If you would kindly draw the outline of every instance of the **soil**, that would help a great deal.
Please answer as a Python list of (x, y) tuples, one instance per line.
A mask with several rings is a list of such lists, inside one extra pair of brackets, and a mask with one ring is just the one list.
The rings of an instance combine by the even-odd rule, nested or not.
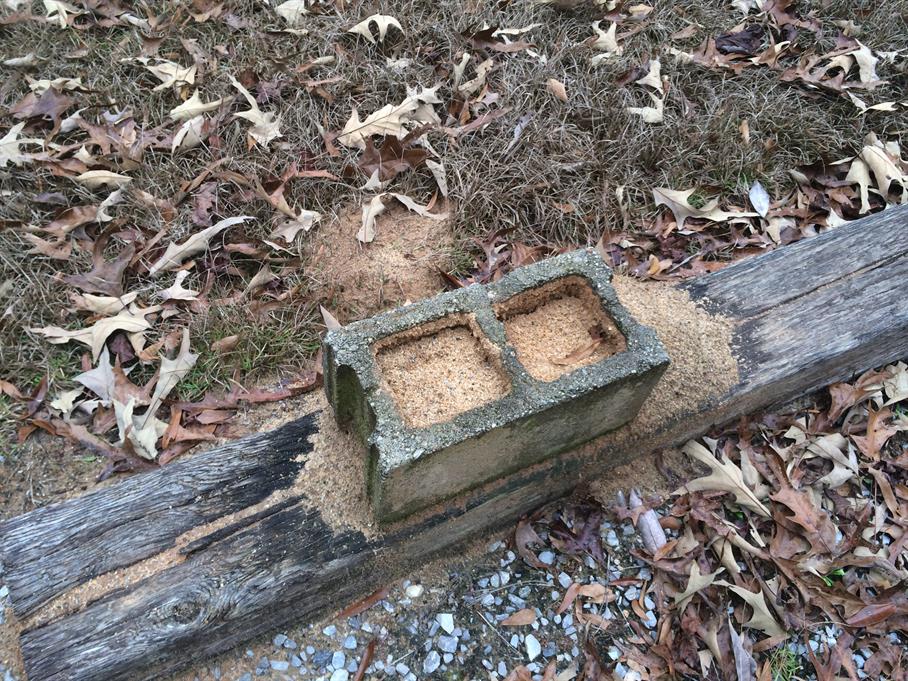
[(374, 348), (382, 382), (392, 397), (399, 412), (408, 426), (419, 428), (446, 421), (460, 414), (504, 396), (510, 389), (510, 381), (500, 366), (494, 348), (482, 335), (475, 322), (467, 317), (451, 316), (438, 321), (446, 326), (438, 329), (438, 323), (431, 323), (384, 339)]
[(22, 514), (51, 502), (78, 495), (87, 490), (97, 488), (96, 477), (101, 469), (101, 459), (63, 439), (38, 431), (23, 444), (2, 453), (6, 460), (0, 464), (0, 520)]
[(454, 239), (449, 222), (425, 218), (401, 208), (391, 208), (378, 219), (375, 240), (367, 245), (354, 238), (361, 225), (361, 211), (356, 207), (342, 210), (334, 222), (322, 224), (312, 231), (306, 251), (313, 284), (342, 323), (368, 317), (381, 310), (432, 296), (446, 288), (439, 271), (450, 269)]
[(496, 307), (496, 312), (503, 321), (508, 342), (515, 348), (519, 360), (530, 375), (540, 380), (550, 382), (577, 368), (594, 363), (626, 349), (626, 340), (610, 317), (605, 313), (599, 300), (589, 285), (582, 279), (569, 277), (519, 295)]

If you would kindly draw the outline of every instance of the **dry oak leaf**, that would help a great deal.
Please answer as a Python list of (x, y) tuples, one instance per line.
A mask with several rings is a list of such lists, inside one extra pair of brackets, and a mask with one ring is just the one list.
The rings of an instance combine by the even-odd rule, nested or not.
[(891, 184), (895, 183), (902, 188), (902, 197), (903, 203), (908, 195), (908, 175), (904, 174), (899, 167), (887, 148), (873, 138), (873, 143), (865, 145), (859, 155), (860, 159), (866, 163), (873, 175), (877, 189), (884, 198), (889, 196)]
[(180, 380), (192, 369), (199, 356), (190, 352), (190, 342), (188, 329), (184, 328), (182, 332), (181, 345), (175, 358), (161, 357), (161, 362), (158, 379), (146, 415), (146, 419), (156, 411), (165, 397), (167, 397)]
[(336, 139), (341, 145), (366, 150), (365, 138), (375, 135), (382, 136), (391, 135), (402, 139), (410, 132), (408, 127), (423, 124), (437, 124), (441, 122), (432, 106), (442, 102), (436, 93), (439, 86), (430, 88), (422, 88), (420, 92), (410, 91), (405, 99), (398, 105), (389, 104), (369, 115), (365, 120), (361, 120), (357, 110), (353, 109), (351, 116)]
[(55, 21), (62, 28), (66, 28), (68, 24), (69, 15), (79, 15), (85, 12), (69, 3), (58, 0), (43, 0), (43, 5), (46, 12), (46, 17), (48, 21)]
[(68, 284), (79, 288), (84, 292), (104, 294), (115, 297), (123, 296), (122, 278), (125, 270), (135, 253), (135, 247), (129, 243), (113, 260), (107, 261), (104, 257), (104, 240), (100, 239), (96, 241), (92, 256), (92, 268), (88, 273), (63, 276), (63, 281)]
[(407, 209), (429, 219), (438, 220), (448, 219), (448, 213), (431, 213), (428, 207), (417, 203), (405, 195), (392, 192), (386, 192), (373, 197), (369, 203), (362, 206), (362, 224), (356, 238), (363, 243), (368, 243), (374, 240), (376, 218), (384, 212), (386, 207), (382, 198), (387, 195), (394, 198), (404, 205)]
[(727, 588), (742, 598), (753, 609), (753, 616), (743, 625), (749, 628), (759, 629), (771, 637), (780, 636), (786, 636), (787, 632), (780, 626), (770, 612), (762, 591), (752, 592), (745, 588), (734, 585), (723, 580), (717, 580), (716, 584)]
[(869, 408), (866, 435), (862, 436), (856, 435), (850, 437), (865, 456), (874, 461), (878, 461), (882, 448), (891, 437), (901, 429), (897, 426), (888, 423), (893, 411), (887, 406), (877, 411)]
[(288, 0), (275, 7), (275, 12), (285, 20), (290, 27), (298, 27), (301, 23), (303, 17), (310, 14), (308, 8), (311, 4), (311, 0)]
[(97, 366), (74, 377), (74, 380), (87, 388), (101, 399), (105, 404), (110, 402), (114, 395), (116, 384), (112, 366), (110, 362), (108, 349), (105, 345), (98, 359)]
[(679, 494), (696, 491), (725, 491), (734, 495), (737, 503), (750, 509), (768, 519), (771, 515), (767, 508), (756, 496), (749, 486), (745, 483), (742, 470), (731, 461), (723, 453), (721, 461), (717, 460), (704, 446), (694, 441), (689, 441), (681, 450), (688, 455), (711, 468), (711, 474), (688, 482), (672, 494)]
[(700, 208), (695, 207), (689, 203), (689, 198), (697, 192), (695, 188), (683, 191), (660, 187), (653, 189), (654, 200), (657, 206), (663, 205), (668, 207), (673, 213), (679, 230), (683, 229), (684, 224), (688, 218), (697, 218), (710, 220), (718, 222), (734, 217), (751, 217), (756, 214), (743, 212), (728, 212), (717, 209), (718, 199), (707, 202)]
[[(136, 400), (132, 396), (125, 404), (117, 400), (112, 401), (119, 434), (118, 445), (122, 446), (128, 441), (137, 455), (149, 460), (154, 460), (157, 456), (156, 441), (166, 432), (168, 424), (152, 416), (150, 424), (144, 415), (134, 415)], [(143, 425), (138, 422), (142, 421)]]
[(861, 203), (859, 213), (864, 214), (870, 211), (869, 190), (871, 183), (869, 168), (860, 158), (855, 158), (852, 162), (844, 181), (858, 184)]
[(179, 121), (186, 121), (192, 119), (201, 114), (210, 112), (219, 108), (228, 98), (217, 99), (206, 103), (201, 100), (198, 90), (196, 90), (191, 97), (181, 104), (170, 110), (169, 115), (172, 120)]
[(151, 325), (145, 318), (148, 314), (161, 310), (160, 306), (155, 306), (143, 309), (134, 304), (114, 316), (101, 319), (91, 326), (83, 329), (69, 330), (54, 326), (28, 329), (47, 337), (51, 343), (61, 344), (73, 341), (83, 343), (91, 348), (93, 360), (97, 360), (101, 353), (107, 338), (116, 331), (121, 330), (129, 334), (139, 333), (148, 329)]
[(794, 513), (787, 519), (803, 528), (803, 536), (810, 544), (814, 553), (823, 554), (830, 554), (834, 552), (837, 543), (836, 538), (836, 528), (828, 512), (816, 506), (811, 497), (810, 492), (793, 488), (790, 483), (784, 482), (782, 487), (769, 496), (772, 500), (784, 506)]
[(273, 112), (262, 112), (255, 99), (244, 86), (237, 81), (233, 76), (229, 76), (231, 84), (241, 93), (251, 107), (249, 110), (234, 114), (234, 116), (250, 121), (253, 125), (248, 132), (249, 136), (256, 142), (266, 147), (270, 141), (282, 136), (280, 129), (280, 117)]
[(615, 597), (613, 593), (603, 585), (599, 583), (585, 584), (574, 582), (567, 589), (561, 603), (556, 611), (556, 614), (561, 614), (568, 610), (574, 602), (578, 596), (585, 598), (596, 604), (600, 604), (613, 601)]
[(23, 154), (21, 151), (21, 146), (27, 144), (36, 145), (43, 145), (43, 140), (35, 138), (20, 138), (19, 134), (24, 127), (25, 123), (21, 122), (12, 126), (8, 132), (0, 139), (0, 168), (4, 168), (10, 163), (18, 167), (23, 163), (32, 161), (35, 157), (30, 154)]
[(109, 171), (103, 170), (93, 170), (84, 172), (72, 179), (77, 182), (91, 189), (95, 189), (103, 187), (110, 187), (119, 188), (133, 180), (130, 177)]
[(664, 120), (664, 100), (653, 93), (648, 93), (653, 103), (653, 106), (645, 107), (627, 107), (627, 113), (641, 116), (643, 122), (652, 124), (657, 123), (662, 123)]
[(157, 78), (162, 81), (160, 85), (156, 86), (152, 91), (157, 92), (172, 86), (176, 88), (194, 84), (198, 66), (194, 64), (188, 67), (184, 67), (172, 61), (163, 60), (156, 64), (150, 66), (148, 58), (139, 58), (138, 61)]
[(290, 244), (294, 241), (297, 235), (300, 231), (309, 232), (315, 224), (321, 220), (322, 215), (316, 211), (306, 210), (304, 209), (299, 211), (295, 218), (285, 221), (281, 226), (274, 230), (270, 236), (271, 239), (279, 238)]
[(887, 366), (885, 370), (888, 375), (883, 382), (883, 388), (887, 399), (883, 406), (888, 406), (904, 400), (908, 400), (908, 366), (903, 362), (899, 362), (894, 365)]
[(158, 454), (156, 445), (157, 441), (167, 430), (168, 424), (154, 416), (163, 401), (178, 383), (193, 367), (199, 356), (191, 353), (188, 330), (183, 328), (181, 345), (175, 359), (161, 357), (161, 364), (157, 382), (148, 407), (142, 415), (134, 415), (134, 408), (137, 402), (136, 397), (130, 396), (126, 405), (114, 399), (113, 403), (122, 445), (127, 439), (133, 446), (137, 454), (149, 460), (154, 460)]
[(695, 595), (701, 590), (713, 584), (717, 575), (724, 571), (723, 567), (718, 568), (715, 572), (704, 575), (701, 574), (699, 565), (695, 560), (691, 564), (688, 583), (684, 591), (674, 596), (675, 603), (678, 608), (679, 612), (683, 612), (686, 606)]
[(518, 611), (501, 621), (501, 625), (506, 626), (525, 626), (533, 624), (537, 619), (535, 611), (533, 609), (525, 608)]
[(161, 272), (172, 270), (177, 268), (187, 259), (206, 250), (211, 239), (216, 235), (234, 225), (242, 223), (253, 218), (249, 216), (239, 216), (222, 220), (214, 225), (194, 234), (181, 244), (169, 244), (165, 252), (149, 269), (149, 275), (154, 276)]
[(71, 293), (70, 298), (74, 306), (78, 309), (89, 311), (95, 314), (110, 316), (117, 314), (135, 300), (138, 295), (138, 291), (134, 291), (120, 296), (107, 296), (101, 295)]
[(385, 38), (390, 27), (394, 26), (403, 33), (403, 29), (397, 19), (390, 15), (374, 14), (347, 30), (347, 32), (361, 35), (367, 39), (371, 44), (376, 44), (376, 40), (373, 35), (370, 25), (373, 21), (376, 25), (379, 33), (378, 42), (382, 42)]
[(591, 59), (591, 65), (595, 66), (613, 57), (620, 56), (623, 52), (623, 48), (617, 42), (616, 35), (617, 23), (612, 22), (607, 30), (603, 30), (600, 26), (601, 22), (597, 21), (592, 24), (593, 29), (598, 36), (592, 44), (593, 48), (603, 53), (596, 55)]
[(169, 287), (157, 292), (156, 296), (160, 298), (164, 301), (173, 300), (193, 301), (198, 299), (199, 291), (184, 288), (183, 283), (190, 273), (186, 270), (181, 270), (176, 273), (175, 282)]
[(178, 151), (188, 150), (200, 145), (205, 137), (206, 122), (204, 115), (198, 115), (182, 124), (173, 137), (171, 148), (171, 153), (174, 154)]

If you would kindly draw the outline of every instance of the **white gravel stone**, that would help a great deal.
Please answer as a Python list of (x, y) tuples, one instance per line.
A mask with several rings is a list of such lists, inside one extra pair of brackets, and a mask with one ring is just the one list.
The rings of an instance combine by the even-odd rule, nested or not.
[(427, 655), (423, 663), (423, 673), (430, 674), (437, 670), (441, 663), (441, 658), (438, 652), (432, 649)]
[(453, 633), (454, 629), (454, 619), (452, 613), (441, 613), (436, 616), (436, 620), (441, 627), (445, 632), (449, 634)]
[(408, 598), (415, 599), (419, 598), (424, 592), (424, 587), (420, 584), (412, 584), (406, 588), (406, 594)]
[(541, 646), (538, 640), (531, 634), (526, 636), (525, 642), (528, 659), (531, 661), (535, 660), (541, 652)]
[(348, 681), (349, 677), (349, 672), (345, 669), (336, 669), (332, 674), (329, 681)]

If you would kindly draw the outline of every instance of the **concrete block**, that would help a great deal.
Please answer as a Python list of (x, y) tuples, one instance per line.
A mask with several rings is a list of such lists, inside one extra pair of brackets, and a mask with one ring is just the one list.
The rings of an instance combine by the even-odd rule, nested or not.
[(368, 491), (378, 522), (387, 523), (571, 449), (632, 420), (670, 361), (654, 331), (637, 323), (620, 304), (611, 285), (611, 272), (594, 250), (583, 249), (520, 268), (492, 284), (471, 286), (359, 321), (328, 333), (323, 344), (325, 388), (340, 425), (353, 428), (368, 449)]

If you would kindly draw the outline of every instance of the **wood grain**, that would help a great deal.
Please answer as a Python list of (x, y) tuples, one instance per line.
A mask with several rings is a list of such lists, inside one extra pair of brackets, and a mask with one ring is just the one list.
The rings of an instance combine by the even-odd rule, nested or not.
[[(716, 424), (783, 401), (868, 368), (908, 356), (908, 305), (903, 304), (908, 270), (908, 206), (865, 218), (820, 236), (738, 264), (684, 285), (694, 299), (735, 319), (735, 353), (742, 367), (740, 384), (697, 415), (676, 413), (665, 427), (619, 449), (611, 448), (588, 460), (567, 456), (516, 474), (406, 528), (370, 542), (358, 532), (333, 532), (305, 499), (291, 499), (209, 534), (184, 548), (184, 560), (68, 615), (22, 633), (21, 642), (29, 680), (159, 679), (200, 656), (214, 654), (293, 621), (311, 619), (328, 610), (338, 610), (440, 552), (451, 551), (474, 535), (510, 524), (516, 517), (569, 491), (580, 480), (632, 459), (637, 453), (687, 439)], [(206, 452), (169, 467), (55, 506), (38, 510), (0, 525), (0, 556), (16, 613), (21, 616), (96, 574), (133, 563), (169, 547), (186, 530), (264, 498), (265, 491), (287, 486), (303, 463), (315, 423), (309, 416), (277, 430)]]

